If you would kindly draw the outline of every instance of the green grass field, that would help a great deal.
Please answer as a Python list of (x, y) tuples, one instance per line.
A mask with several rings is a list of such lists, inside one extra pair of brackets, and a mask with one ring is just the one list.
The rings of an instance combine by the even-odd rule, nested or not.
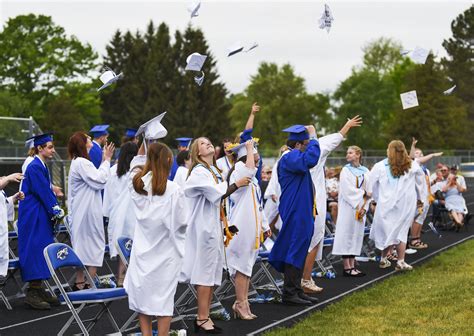
[(474, 335), (474, 240), (472, 239), (435, 257), (423, 265), (415, 268), (412, 272), (394, 276), (366, 290), (357, 292), (322, 310), (314, 313), (292, 328), (281, 328), (265, 334), (271, 336), (296, 335)]

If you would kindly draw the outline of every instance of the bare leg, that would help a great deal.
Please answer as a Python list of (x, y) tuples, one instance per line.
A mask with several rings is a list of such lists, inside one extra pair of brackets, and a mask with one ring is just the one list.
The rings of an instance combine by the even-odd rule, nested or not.
[(330, 213), (331, 211), (331, 216), (333, 220), (334, 223), (337, 223), (338, 209), (338, 204), (339, 203), (336, 202), (332, 203), (331, 209)]
[(93, 280), (96, 277), (97, 273), (97, 267), (93, 266), (88, 266), (87, 268), (90, 275)]
[(171, 316), (163, 316), (161, 317), (157, 317), (158, 331), (158, 336), (167, 336), (169, 335), (170, 325), (172, 318)]
[(243, 274), (237, 271), (235, 275), (235, 283), (236, 301), (241, 302), (247, 300), (247, 291), (248, 293), (247, 281), (248, 277), (247, 277)]
[(152, 317), (148, 315), (142, 314), (141, 313), (138, 315), (141, 332), (143, 336), (152, 336)]
[(382, 258), (386, 258), (389, 253), (390, 255), (390, 253), (392, 249), (392, 245), (391, 245), (387, 247), (382, 251)]
[(83, 288), (83, 286), (85, 282), (85, 278), (83, 270), (81, 269), (82, 270), (77, 270), (76, 274), (76, 278), (75, 283), (76, 281), (76, 286), (79, 288)]
[(210, 310), (210, 304), (212, 296), (212, 287), (206, 286), (196, 285), (198, 309), (197, 318), (197, 323), (204, 329), (213, 329), (213, 325), (211, 320), (207, 321), (208, 322), (202, 323), (209, 318)]
[(306, 258), (304, 266), (302, 279), (305, 280), (311, 280), (311, 275), (319, 246), (319, 244), (308, 253), (308, 254)]
[(411, 228), (411, 236), (417, 239), (412, 239), (413, 243), (414, 242), (421, 240), (420, 238), (421, 234), (422, 225), (414, 221)]
[(121, 259), (119, 259), (118, 266), (118, 281), (117, 285), (120, 287), (124, 286), (123, 285), (124, 278), (125, 276), (126, 268), (124, 264)]
[(397, 249), (398, 260), (404, 260), (406, 247), (406, 243), (401, 242), (397, 245), (396, 249)]
[(344, 270), (348, 270), (352, 268), (351, 261), (350, 263), (350, 258), (343, 258), (343, 266)]

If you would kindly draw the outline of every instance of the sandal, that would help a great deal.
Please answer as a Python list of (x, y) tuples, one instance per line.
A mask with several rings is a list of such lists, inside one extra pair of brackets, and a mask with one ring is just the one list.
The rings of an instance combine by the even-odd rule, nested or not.
[(408, 246), (413, 249), (424, 249), (428, 248), (428, 245), (420, 240), (419, 238), (413, 238)]
[(397, 256), (396, 256), (393, 254), (388, 254), (386, 257), (387, 260), (390, 261), (397, 262), (398, 260)]
[[(91, 288), (90, 284), (89, 284), (84, 281), (83, 282), (79, 282), (73, 283), (75, 284), (71, 287), (72, 291), (78, 291), (86, 289), (91, 289)], [(82, 285), (80, 284), (84, 284), (83, 287), (79, 287), (76, 285)]]

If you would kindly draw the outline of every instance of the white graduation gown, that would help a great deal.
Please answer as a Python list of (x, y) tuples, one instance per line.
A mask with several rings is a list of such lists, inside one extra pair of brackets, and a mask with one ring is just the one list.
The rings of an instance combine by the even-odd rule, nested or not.
[(136, 193), (133, 187), (132, 177), (136, 174), (133, 170), (129, 182), (129, 190), (131, 194), (134, 210), (137, 220), (130, 260), (124, 283), (124, 287), (128, 295), (129, 309), (144, 314), (154, 316), (173, 316), (174, 298), (178, 282), (178, 275), (181, 270), (183, 261), (186, 230), (188, 217), (187, 206), (183, 190), (173, 181), (168, 181), (165, 193), (161, 196), (143, 195)]
[(202, 165), (198, 165), (193, 169), (186, 182), (184, 189), (190, 211), (186, 238), (184, 262), (182, 270), (179, 277), (179, 282), (188, 282), (194, 285), (213, 286), (221, 285), (224, 263), (223, 236), (223, 226), (220, 220), (220, 204), (222, 196), (226, 193), (228, 186), (227, 181), (216, 183), (210, 171)]
[[(334, 242), (332, 250), (332, 254), (337, 255), (352, 255), (356, 256), (360, 255), (363, 242), (366, 217), (365, 215), (361, 221), (356, 220), (356, 210), (364, 208), (367, 212), (370, 203), (368, 199), (364, 206), (364, 194), (367, 189), (369, 171), (357, 178), (346, 166), (341, 170), (339, 186), (338, 207), (338, 214)], [(361, 187), (356, 187), (358, 182)]]
[(183, 166), (179, 166), (177, 170), (174, 178), (173, 181), (177, 183), (181, 188), (185, 186), (184, 185), (186, 181), (188, 173), (189, 170), (185, 167)]
[(247, 168), (245, 163), (239, 161), (235, 164), (235, 168), (230, 178), (229, 184), (235, 183), (238, 180), (247, 177), (252, 178), (252, 183), (248, 186), (241, 187), (230, 196), (234, 205), (229, 219), (229, 223), (236, 226), (240, 231), (234, 236), (226, 250), (227, 254), (227, 261), (230, 273), (234, 275), (237, 271), (249, 277), (251, 276), (253, 267), (257, 258), (260, 245), (260, 239), (263, 233), (269, 229), (267, 218), (261, 207), (263, 195), (256, 178), (257, 168), (251, 169)]
[[(429, 180), (430, 172), (426, 167), (426, 173), (424, 170), (424, 178), (422, 179), (418, 179), (415, 181), (419, 184), (418, 188), (420, 189), (421, 193), (421, 198), (424, 203), (423, 204), (423, 210), (422, 214), (417, 217), (415, 221), (419, 224), (423, 224), (428, 214), (428, 213), (430, 206), (430, 193), (431, 189), (429, 185)], [(417, 159), (414, 160), (418, 163)]]
[(68, 181), (69, 185), (68, 192), (69, 215), (71, 222), (72, 247), (85, 266), (102, 267), (105, 248), (105, 237), (102, 212), (102, 200), (101, 191), (104, 187), (110, 175), (110, 165), (109, 161), (103, 161), (98, 169), (94, 166), (92, 162), (84, 158), (80, 157), (72, 160), (69, 173)]
[(413, 161), (410, 170), (405, 174), (397, 178), (389, 177), (389, 167), (386, 159), (375, 164), (370, 172), (368, 182), (368, 192), (371, 193), (377, 204), (373, 222), (371, 227), (370, 238), (374, 241), (377, 248), (382, 250), (391, 245), (395, 245), (407, 241), (408, 231), (417, 214), (417, 199), (421, 200), (422, 193), (419, 187), (421, 184), (418, 179), (424, 178), (424, 174), (417, 162)]
[(331, 152), (340, 145), (344, 138), (341, 133), (337, 132), (320, 138), (318, 139), (321, 152), (317, 165), (310, 170), (316, 196), (316, 201), (317, 215), (315, 219), (313, 236), (308, 251), (312, 251), (319, 243), (318, 251), (316, 256), (316, 260), (321, 260), (322, 258), (323, 244), (319, 244), (323, 241), (325, 233), (327, 206), (326, 182), (324, 169), (328, 157)]
[(228, 159), (226, 156), (223, 156), (223, 157), (217, 160), (216, 163), (217, 166), (221, 171), (222, 176), (224, 180), (227, 180), (228, 171), (229, 172), (233, 165)]
[(6, 276), (8, 270), (9, 254), (8, 228), (8, 220), (12, 221), (14, 216), (14, 210), (13, 201), (12, 197), (7, 198), (1, 189), (0, 192), (0, 276)]
[(123, 236), (133, 238), (136, 222), (136, 217), (133, 209), (131, 197), (128, 184), (130, 173), (128, 172), (119, 178), (117, 175), (117, 165), (110, 168), (110, 176), (106, 184), (104, 191), (103, 203), (102, 207), (103, 211), (103, 216), (109, 218), (108, 229), (108, 235), (109, 253), (111, 257), (116, 257), (118, 254), (116, 243), (119, 237)]

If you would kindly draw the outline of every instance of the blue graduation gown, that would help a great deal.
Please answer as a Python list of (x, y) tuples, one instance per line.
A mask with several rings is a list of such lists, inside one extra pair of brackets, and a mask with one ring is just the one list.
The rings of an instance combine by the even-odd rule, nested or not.
[(20, 201), (18, 213), (18, 248), (20, 265), (22, 278), (24, 282), (47, 279), (51, 277), (43, 255), (43, 249), (54, 241), (52, 216), (54, 216), (53, 207), (58, 205), (56, 198), (52, 190), (49, 173), (47, 169), (39, 158), (35, 157), (33, 161), (27, 167), (21, 189), (25, 195), (25, 199)]
[(103, 155), (101, 146), (95, 142), (93, 140), (93, 147), (90, 149), (89, 154), (90, 160), (98, 170), (102, 162), (102, 155)]
[(281, 193), (279, 210), (283, 225), (269, 256), (269, 261), (272, 266), (280, 272), (284, 272), (284, 264), (290, 264), (302, 270), (314, 230), (314, 217), (313, 213), (314, 199), (314, 189), (310, 173), (310, 169), (317, 164), (320, 156), (320, 147), (317, 140), (311, 140), (308, 145), (306, 151), (292, 150), (281, 158), (278, 164), (278, 177), (282, 192)]
[(170, 173), (168, 180), (173, 181), (177, 171), (178, 167), (179, 167), (177, 163), (177, 156), (175, 156), (173, 162)]

